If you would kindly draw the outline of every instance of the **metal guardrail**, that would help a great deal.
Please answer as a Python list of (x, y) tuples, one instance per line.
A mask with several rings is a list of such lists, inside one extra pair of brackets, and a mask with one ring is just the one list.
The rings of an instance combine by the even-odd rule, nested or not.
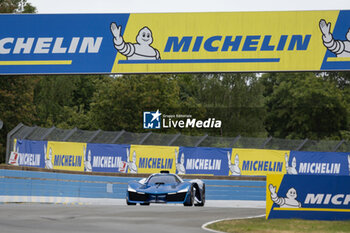
[(218, 137), (205, 135), (201, 136), (191, 136), (180, 134), (163, 134), (151, 132), (145, 133), (136, 133), (128, 132), (123, 130), (119, 131), (107, 131), (99, 130), (93, 131), (81, 130), (76, 128), (72, 129), (62, 129), (54, 127), (48, 128), (44, 128), (36, 126), (27, 126), (21, 123), (7, 134), (6, 159), (7, 162), (13, 146), (14, 139), (42, 140), (55, 141), (78, 142), (113, 144), (128, 144), (151, 145), (178, 146), (199, 147), (215, 147), (238, 148), (270, 149), (287, 150), (322, 151), (350, 152), (350, 142), (345, 140), (315, 140), (305, 139), (297, 140), (273, 138), (274, 137), (262, 138), (244, 137), (240, 135), (233, 137)]

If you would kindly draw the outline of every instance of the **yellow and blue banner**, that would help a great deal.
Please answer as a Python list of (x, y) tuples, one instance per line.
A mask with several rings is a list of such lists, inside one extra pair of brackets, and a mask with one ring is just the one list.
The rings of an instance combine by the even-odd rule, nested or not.
[(149, 73), (204, 72), (249, 72), (350, 70), (350, 10), (339, 11), (299, 11), (277, 12), (245, 12), (177, 13), (117, 14), (68, 14), (0, 15), (0, 24), (2, 31), (0, 38), (0, 74), (105, 73)]
[(105, 144), (83, 143), (19, 140), (15, 139), (13, 148), (8, 163), (12, 165), (40, 167), (50, 169), (57, 169), (93, 172), (145, 173), (153, 173), (165, 170), (182, 175), (186, 174), (232, 176), (265, 176), (269, 174), (310, 175), (350, 176), (350, 153), (340, 152), (323, 152), (301, 151), (231, 148), (193, 147), (155, 146), (120, 144)]
[(267, 176), (266, 187), (266, 219), (281, 218), (293, 218), (317, 220), (350, 220), (350, 176), (339, 176), (325, 175), (321, 176), (315, 175), (277, 175), (269, 174)]
[(335, 175), (346, 176), (350, 175), (350, 153), (340, 152), (324, 152), (302, 151), (291, 151), (288, 161), (286, 171), (287, 174), (298, 175)]
[(169, 146), (156, 146), (134, 145), (130, 145), (130, 152), (129, 156), (127, 160), (128, 165), (128, 169), (127, 173), (158, 173), (163, 170), (166, 170), (174, 174), (176, 170), (175, 165), (175, 161), (176, 155), (179, 151), (179, 147)]
[(88, 143), (87, 146), (84, 158), (84, 170), (87, 172), (120, 172), (125, 173), (127, 169), (127, 159), (129, 155), (130, 145), (116, 144), (102, 144)]
[(23, 166), (38, 167), (44, 167), (45, 165), (45, 161), (44, 157), (46, 153), (47, 143), (46, 141), (39, 141), (23, 140), (19, 140), (15, 139), (14, 142), (13, 150), (9, 159), (8, 163), (11, 165)]
[(227, 176), (229, 172), (229, 167), (232, 163), (229, 163), (231, 157), (232, 149), (230, 148), (221, 148), (199, 147), (180, 147), (179, 153), (176, 156), (175, 162), (176, 164), (176, 174), (185, 174), (220, 175)]
[(286, 162), (288, 159), (290, 151), (276, 150), (254, 149), (242, 149), (232, 148), (232, 155), (230, 159), (230, 168), (229, 175), (234, 175), (257, 176), (265, 176), (272, 173), (275, 174), (286, 174)]
[(62, 142), (48, 141), (47, 146), (45, 157), (45, 168), (50, 169), (70, 170), (73, 171), (84, 171), (84, 161), (86, 150), (86, 143), (66, 142)]

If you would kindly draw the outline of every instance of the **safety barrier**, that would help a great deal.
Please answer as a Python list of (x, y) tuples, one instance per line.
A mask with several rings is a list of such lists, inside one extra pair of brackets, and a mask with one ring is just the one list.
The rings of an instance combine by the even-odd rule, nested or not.
[(309, 174), (332, 175), (350, 175), (350, 153), (340, 152), (311, 152), (280, 150), (252, 149), (224, 148), (200, 147), (155, 146), (120, 144), (103, 144), (47, 141), (15, 140), (14, 147), (9, 160), (9, 164), (23, 166), (38, 167), (52, 169), (92, 172), (131, 173), (153, 173), (168, 169), (171, 173), (183, 174), (225, 176), (265, 176), (269, 174)]
[[(125, 203), (125, 195), (128, 181), (141, 178), (86, 175), (47, 172), (27, 171), (10, 170), (0, 169), (0, 202), (30, 202), (53, 203), (70, 203), (79, 204), (79, 203), (102, 204)], [(220, 180), (203, 180), (206, 185), (206, 200), (232, 200), (265, 201), (265, 181)]]

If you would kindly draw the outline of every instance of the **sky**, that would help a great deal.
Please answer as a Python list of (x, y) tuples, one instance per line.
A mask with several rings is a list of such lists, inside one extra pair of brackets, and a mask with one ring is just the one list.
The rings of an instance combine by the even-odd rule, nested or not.
[(240, 11), (279, 11), (302, 10), (350, 10), (350, 0), (288, 0), (290, 1), (282, 0), (177, 0), (173, 1), (165, 0), (26, 0), (36, 7), (37, 7), (38, 13), (141, 13), (164, 12), (217, 12)]

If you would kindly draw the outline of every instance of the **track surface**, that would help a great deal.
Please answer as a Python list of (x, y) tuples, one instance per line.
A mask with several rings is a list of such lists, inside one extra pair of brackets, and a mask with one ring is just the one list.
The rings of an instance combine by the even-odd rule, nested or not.
[(99, 205), (68, 205), (46, 204), (2, 204), (0, 207), (0, 231), (8, 233), (54, 233), (58, 232), (87, 233), (109, 232), (132, 233), (147, 232), (158, 233), (176, 233), (181, 232), (192, 233), (209, 232), (200, 228), (204, 223), (218, 219), (245, 217), (260, 215), (265, 213), (265, 209), (241, 208), (196, 207), (186, 207), (175, 205), (127, 206), (125, 205), (105, 206)]

